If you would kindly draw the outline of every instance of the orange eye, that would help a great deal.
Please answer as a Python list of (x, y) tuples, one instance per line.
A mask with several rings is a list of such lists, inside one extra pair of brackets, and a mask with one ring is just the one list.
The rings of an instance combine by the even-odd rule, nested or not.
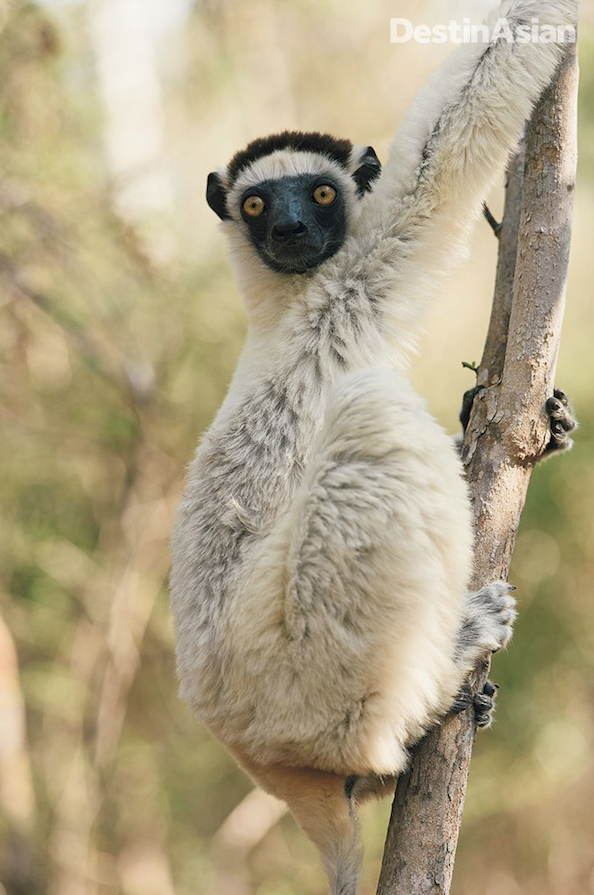
[(313, 193), (313, 197), (316, 203), (325, 206), (332, 204), (336, 197), (337, 193), (335, 189), (332, 186), (323, 184), (316, 187)]
[(260, 197), (256, 195), (247, 197), (243, 203), (243, 211), (249, 216), (254, 218), (260, 216), (264, 210), (265, 206), (264, 200)]

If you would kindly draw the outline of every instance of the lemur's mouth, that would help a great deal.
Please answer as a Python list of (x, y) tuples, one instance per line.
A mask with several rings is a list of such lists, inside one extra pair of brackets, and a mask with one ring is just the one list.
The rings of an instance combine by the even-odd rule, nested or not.
[(317, 266), (325, 257), (325, 247), (307, 243), (297, 237), (286, 240), (281, 246), (274, 245), (269, 248), (267, 253), (270, 260), (279, 270), (300, 273)]
[(340, 243), (335, 240), (322, 237), (317, 240), (314, 232), (307, 235), (292, 235), (280, 242), (272, 240), (268, 240), (264, 243), (255, 242), (255, 247), (260, 256), (268, 266), (279, 273), (294, 274), (302, 274), (315, 269), (326, 260), (334, 255), (340, 247)]

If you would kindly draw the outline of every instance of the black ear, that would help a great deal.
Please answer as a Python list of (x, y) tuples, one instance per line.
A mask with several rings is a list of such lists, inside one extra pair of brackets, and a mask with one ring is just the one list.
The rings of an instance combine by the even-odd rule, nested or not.
[(211, 209), (218, 215), (221, 220), (231, 219), (226, 206), (226, 191), (220, 176), (217, 172), (213, 172), (208, 175), (207, 183), (206, 196), (207, 202)]
[(381, 172), (381, 164), (373, 148), (369, 145), (362, 153), (359, 159), (359, 167), (353, 172), (352, 176), (357, 186), (359, 195), (371, 191), (373, 182), (378, 178)]

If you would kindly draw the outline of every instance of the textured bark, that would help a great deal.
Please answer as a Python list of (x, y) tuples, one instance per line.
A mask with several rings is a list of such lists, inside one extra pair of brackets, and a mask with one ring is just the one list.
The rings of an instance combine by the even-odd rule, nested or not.
[[(574, 45), (568, 51), (555, 80), (543, 96), (526, 131), (523, 176), (521, 152), (510, 165), (494, 302), (484, 354), (478, 372), (478, 384), (485, 387), (476, 397), (462, 452), (476, 520), (477, 538), (472, 589), (477, 589), (493, 580), (506, 579), (532, 468), (545, 449), (549, 427), (543, 405), (552, 393), (564, 305), (576, 166), (576, 128), (577, 62)], [(445, 895), (449, 894), (475, 731), (470, 711), (451, 717), (417, 746), (409, 772), (400, 778), (392, 811), (377, 895)], [(490, 667), (488, 660), (471, 676), (474, 689), (482, 688)]]

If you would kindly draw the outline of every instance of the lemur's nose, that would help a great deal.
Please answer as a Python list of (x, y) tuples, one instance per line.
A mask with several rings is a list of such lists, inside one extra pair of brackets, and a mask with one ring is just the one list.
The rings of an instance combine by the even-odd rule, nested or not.
[(291, 218), (277, 222), (273, 228), (272, 233), (272, 238), (277, 241), (282, 242), (286, 241), (292, 238), (298, 238), (303, 236), (307, 231), (306, 225), (301, 221)]

